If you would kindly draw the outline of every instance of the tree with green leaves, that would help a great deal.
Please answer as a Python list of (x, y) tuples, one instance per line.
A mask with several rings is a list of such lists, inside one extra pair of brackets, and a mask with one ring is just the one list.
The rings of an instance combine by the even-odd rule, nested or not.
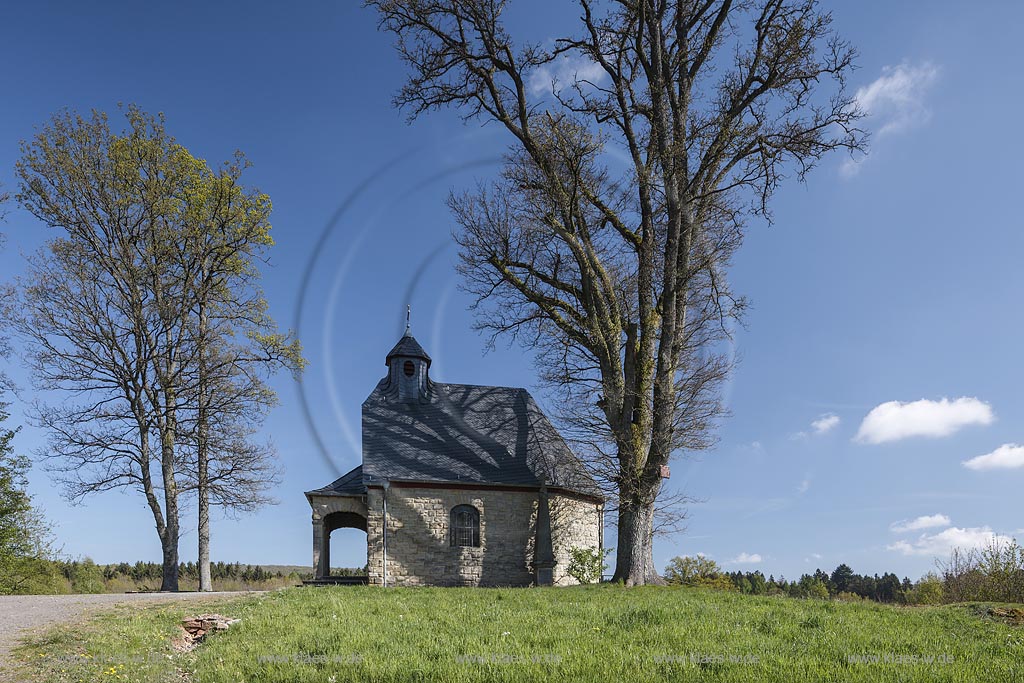
[(665, 581), (670, 584), (695, 586), (700, 585), (705, 585), (716, 582), (722, 575), (719, 565), (713, 560), (703, 555), (699, 554), (694, 556), (673, 557), (666, 567), (664, 574)]
[(545, 46), (515, 42), (503, 22), (504, 0), (369, 0), (411, 72), (395, 101), (415, 117), (443, 107), (504, 128), (512, 140), (499, 178), (450, 197), (465, 287), (477, 298), (480, 328), (495, 335), (509, 335), (536, 351), (542, 378), (561, 393), (562, 420), (602, 481), (618, 514), (615, 577), (629, 585), (660, 581), (651, 555), (664, 468), (674, 454), (708, 448), (724, 410), (718, 392), (732, 365), (721, 346), (745, 302), (727, 285), (727, 268), (751, 217), (770, 217), (769, 200), (787, 174), (803, 178), (829, 151), (861, 149), (865, 137), (856, 125), (861, 113), (844, 86), (856, 53), (832, 31), (830, 15), (813, 0), (692, 1), (580, 0), (578, 30)]
[[(50, 561), (52, 553), (52, 534), (42, 512), (35, 507), (26, 489), (30, 460), (14, 452), (13, 441), (19, 429), (9, 429), (5, 425), (10, 416), (7, 411), (9, 404), (3, 400), (5, 393), (13, 388), (11, 381), (0, 368), (0, 594), (25, 593), (47, 593), (53, 590), (56, 574)], [(7, 283), (0, 283), (0, 332), (2, 333), (10, 316), (13, 291)], [(0, 360), (10, 357), (10, 347), (5, 336), (0, 334)], [(9, 194), (0, 190), (0, 221), (5, 217)], [(0, 248), (5, 236), (0, 232)]]
[(834, 593), (838, 593), (851, 590), (855, 575), (851, 567), (845, 564), (839, 564), (831, 575), (829, 583)]
[(196, 367), (193, 385), (195, 412), (189, 440), (195, 457), (194, 484), (198, 500), (198, 558), (200, 590), (212, 590), (209, 516), (211, 503), (237, 511), (250, 510), (270, 500), (262, 493), (278, 474), (270, 464), (269, 447), (253, 442), (251, 425), (261, 423), (264, 412), (276, 402), (276, 395), (264, 382), (266, 374), (282, 368), (298, 374), (305, 364), (298, 341), (278, 332), (258, 283), (259, 273), (256, 263), (273, 243), (270, 233), (270, 197), (241, 185), (241, 176), (248, 164), (240, 153), (220, 170), (202, 169), (197, 183), (190, 185), (181, 226), (182, 260), (200, 265), (191, 289), (195, 326)]
[(46, 456), (72, 500), (107, 490), (134, 488), (146, 497), (163, 550), (162, 590), (178, 590), (181, 495), (197, 491), (201, 512), (201, 544), (209, 544), (208, 513), (211, 502), (242, 511), (267, 501), (265, 491), (273, 481), (272, 450), (252, 440), (274, 393), (261, 381), (265, 370), (297, 362), (299, 346), (287, 335), (279, 334), (254, 283), (256, 257), (269, 243), (269, 200), (261, 193), (244, 189), (238, 181), (241, 159), (215, 172), (168, 135), (162, 118), (128, 106), (126, 130), (114, 133), (102, 112), (87, 118), (68, 112), (57, 115), (24, 147), (17, 169), (20, 180), (19, 202), (42, 222), (65, 232), (31, 260), (16, 318), (38, 389), (60, 393), (67, 400), (35, 403), (33, 416), (50, 433)]
[(18, 430), (5, 428), (4, 424), (9, 417), (6, 403), (0, 402), (0, 594), (29, 593), (46, 593), (53, 592), (55, 573), (50, 562), (52, 552), (52, 536), (42, 512), (35, 507), (26, 489), (30, 461), (25, 457), (14, 454), (13, 440)]

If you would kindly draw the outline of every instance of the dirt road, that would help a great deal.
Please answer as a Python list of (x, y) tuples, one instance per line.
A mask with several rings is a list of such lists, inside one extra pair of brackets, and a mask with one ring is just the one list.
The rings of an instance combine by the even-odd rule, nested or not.
[(193, 593), (148, 593), (126, 594), (68, 595), (44, 596), (40, 595), (20, 596), (0, 596), (0, 681), (13, 680), (4, 675), (10, 669), (9, 652), (23, 637), (57, 623), (78, 621), (94, 613), (119, 604), (151, 604), (193, 601), (197, 602), (228, 597), (235, 597), (247, 594), (242, 592)]

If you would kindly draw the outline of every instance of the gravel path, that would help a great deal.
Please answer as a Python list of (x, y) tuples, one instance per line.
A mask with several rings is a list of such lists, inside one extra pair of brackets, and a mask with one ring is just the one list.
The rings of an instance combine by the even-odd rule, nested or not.
[(53, 624), (80, 620), (96, 612), (121, 604), (152, 604), (208, 600), (212, 598), (239, 597), (247, 592), (214, 592), (204, 593), (193, 592), (189, 593), (147, 593), (125, 594), (0, 596), (0, 681), (13, 680), (4, 676), (4, 671), (9, 669), (8, 653), (22, 638)]

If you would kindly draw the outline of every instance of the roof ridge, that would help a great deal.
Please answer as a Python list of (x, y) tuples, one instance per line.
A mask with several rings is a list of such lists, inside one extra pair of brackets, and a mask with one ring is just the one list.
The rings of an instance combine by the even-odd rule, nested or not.
[(438, 384), (442, 386), (460, 386), (478, 388), (500, 389), (504, 389), (529, 393), (529, 389), (525, 387), (513, 387), (501, 385), (470, 384), (464, 383), (456, 383), (434, 380), (435, 384)]

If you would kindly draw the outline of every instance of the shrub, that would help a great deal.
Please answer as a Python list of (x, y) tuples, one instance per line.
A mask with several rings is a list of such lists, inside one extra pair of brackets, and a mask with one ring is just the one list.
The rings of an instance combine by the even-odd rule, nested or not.
[(722, 573), (716, 562), (702, 555), (694, 557), (685, 556), (673, 558), (666, 567), (664, 577), (667, 583), (678, 585), (696, 586), (726, 591), (737, 591), (738, 587), (731, 577)]
[(19, 558), (8, 558), (0, 564), (0, 595), (13, 594), (60, 594), (69, 592), (69, 587), (55, 565), (51, 560), (39, 557), (21, 557)]
[(566, 572), (580, 584), (586, 584), (599, 583), (607, 567), (604, 559), (611, 553), (613, 549), (585, 548), (574, 547), (569, 550), (570, 562)]
[(948, 560), (936, 562), (940, 570), (944, 600), (948, 602), (981, 601), (1024, 602), (1024, 550), (1015, 540), (1000, 543), (994, 537), (987, 546), (981, 549), (953, 549)]
[(1024, 602), (1024, 549), (1014, 541), (1009, 543), (998, 543), (994, 540), (980, 551), (979, 569), (986, 578), (983, 594), (985, 600), (1005, 602)]
[(808, 585), (806, 591), (806, 598), (826, 600), (830, 598), (827, 586), (820, 580), (816, 579)]
[(910, 604), (921, 605), (937, 605), (943, 602), (945, 595), (942, 579), (932, 572), (929, 572), (917, 582), (914, 586), (907, 594), (907, 600)]
[(667, 583), (681, 585), (697, 585), (700, 580), (712, 580), (721, 575), (721, 570), (715, 561), (702, 555), (698, 555), (694, 557), (686, 556), (673, 558), (666, 567), (664, 577)]
[(835, 597), (836, 600), (847, 602), (862, 602), (868, 599), (858, 594), (848, 591), (840, 591)]
[(718, 575), (714, 577), (698, 577), (692, 585), (716, 590), (727, 591), (738, 591), (739, 589), (733, 581), (727, 575)]
[(71, 584), (73, 593), (105, 593), (105, 588), (102, 569), (91, 559), (87, 557), (81, 560), (76, 560), (66, 564), (64, 572), (66, 577)]
[(816, 599), (829, 599), (829, 594), (828, 589), (822, 580), (806, 574), (797, 582), (790, 584), (790, 594), (792, 597)]

